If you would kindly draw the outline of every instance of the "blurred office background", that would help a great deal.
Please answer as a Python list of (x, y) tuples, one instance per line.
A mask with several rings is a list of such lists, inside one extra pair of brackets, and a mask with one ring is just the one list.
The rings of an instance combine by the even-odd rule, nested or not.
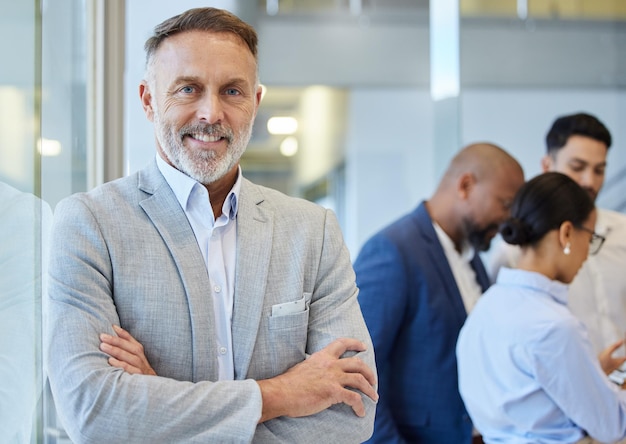
[[(187, 0), (0, 0), (0, 181), (18, 190), (40, 197), (53, 208), (61, 198), (140, 169), (155, 156), (152, 127), (143, 114), (137, 93), (144, 66), (143, 44), (157, 23), (188, 8), (207, 5), (230, 9), (255, 26), (259, 34), (260, 77), (267, 90), (256, 120), (252, 141), (242, 161), (243, 173), (254, 181), (312, 200), (336, 210), (352, 257), (371, 234), (430, 195), (450, 159), (461, 146), (476, 141), (491, 141), (504, 147), (522, 163), (528, 178), (539, 173), (545, 133), (555, 116), (580, 111), (593, 113), (606, 123), (614, 136), (605, 185), (597, 204), (626, 212), (626, 3), (622, 0)], [(32, 400), (34, 442), (64, 443), (62, 428), (55, 422), (50, 399), (36, 394)], [(32, 220), (33, 257), (28, 274), (41, 273), (41, 220)], [(267, 126), (272, 117), (290, 117), (296, 128), (275, 135)], [(26, 366), (40, 366), (40, 340), (24, 351)], [(37, 284), (27, 297), (40, 302), (42, 286)], [(34, 320), (40, 318), (40, 305), (35, 304)], [(36, 375), (33, 384), (41, 388), (41, 380)], [(0, 369), (5, 358), (0, 348)]]

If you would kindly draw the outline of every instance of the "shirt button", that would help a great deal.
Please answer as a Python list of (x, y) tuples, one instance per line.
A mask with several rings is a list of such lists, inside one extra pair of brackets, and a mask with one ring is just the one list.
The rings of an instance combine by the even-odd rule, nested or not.
[(214, 286), (214, 290), (216, 293), (220, 293), (221, 291), (221, 287), (219, 285), (215, 285), (217, 286)]
[(225, 355), (227, 351), (226, 347), (221, 347), (219, 348), (219, 352), (221, 355)]

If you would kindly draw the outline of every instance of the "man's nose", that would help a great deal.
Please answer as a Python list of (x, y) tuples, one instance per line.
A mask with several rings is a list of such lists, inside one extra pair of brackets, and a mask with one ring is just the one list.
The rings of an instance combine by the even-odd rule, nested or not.
[(223, 120), (224, 116), (223, 104), (221, 102), (220, 94), (210, 93), (206, 93), (199, 101), (197, 112), (197, 118), (201, 121), (210, 124), (214, 124), (219, 123)]
[(585, 169), (580, 176), (580, 183), (579, 185), (584, 188), (591, 188), (595, 190), (597, 185), (596, 182), (597, 178), (592, 169)]

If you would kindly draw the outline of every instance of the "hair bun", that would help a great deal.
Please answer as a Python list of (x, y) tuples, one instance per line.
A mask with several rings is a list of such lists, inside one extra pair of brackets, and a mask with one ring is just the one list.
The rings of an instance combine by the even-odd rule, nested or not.
[(517, 218), (510, 218), (500, 226), (500, 233), (502, 237), (507, 243), (515, 245), (523, 245), (529, 243), (531, 232), (531, 227), (523, 221)]

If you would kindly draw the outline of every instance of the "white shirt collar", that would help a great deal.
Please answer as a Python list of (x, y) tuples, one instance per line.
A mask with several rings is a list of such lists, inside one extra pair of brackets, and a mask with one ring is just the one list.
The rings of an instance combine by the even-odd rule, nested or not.
[(462, 248), (460, 253), (456, 250), (456, 246), (452, 240), (442, 228), (437, 223), (433, 221), (433, 225), (440, 242), (444, 248), (444, 251), (453, 250), (458, 253), (461, 259), (467, 262), (471, 261), (475, 254), (475, 249), (466, 241), (462, 243)]
[(471, 311), (482, 293), (482, 288), (478, 282), (476, 277), (476, 273), (472, 267), (470, 262), (474, 256), (474, 249), (470, 246), (468, 242), (464, 242), (461, 253), (457, 251), (453, 242), (447, 234), (437, 223), (433, 221), (433, 226), (443, 250), (453, 275), (467, 313)]
[[(192, 192), (195, 187), (204, 187), (199, 182), (180, 171), (169, 164), (157, 154), (156, 159), (157, 165), (175, 195), (181, 206), (186, 211), (188, 211)], [(230, 219), (235, 219), (238, 208), (238, 202), (241, 185), (242, 172), (240, 167), (238, 167), (238, 173), (236, 181), (224, 202), (222, 209), (222, 214), (227, 214)]]

